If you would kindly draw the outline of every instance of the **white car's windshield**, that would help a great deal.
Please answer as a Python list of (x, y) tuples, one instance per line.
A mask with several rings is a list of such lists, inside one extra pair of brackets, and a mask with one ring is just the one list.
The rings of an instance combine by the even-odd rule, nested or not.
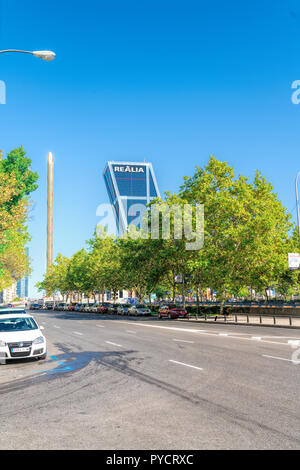
[(38, 327), (33, 318), (23, 318), (19, 317), (21, 318), (5, 318), (7, 319), (0, 318), (0, 332), (7, 332), (22, 331), (33, 330), (38, 328)]

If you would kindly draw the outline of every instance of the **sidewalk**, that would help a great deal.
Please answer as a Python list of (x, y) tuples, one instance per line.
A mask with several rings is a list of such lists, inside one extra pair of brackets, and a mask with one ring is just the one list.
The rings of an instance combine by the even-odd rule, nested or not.
[(300, 316), (288, 316), (290, 315), (280, 316), (274, 315), (274, 316), (246, 314), (233, 314), (235, 315), (221, 316), (208, 316), (206, 321), (204, 316), (196, 318), (197, 317), (191, 317), (187, 319), (180, 319), (179, 321), (187, 322), (206, 323), (222, 324), (226, 323), (231, 324), (263, 326), (268, 326), (288, 328), (300, 328)]

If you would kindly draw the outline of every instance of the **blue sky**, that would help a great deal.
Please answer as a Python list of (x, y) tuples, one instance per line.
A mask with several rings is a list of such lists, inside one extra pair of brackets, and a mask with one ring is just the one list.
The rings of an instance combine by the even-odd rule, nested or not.
[(177, 191), (184, 175), (192, 175), (196, 165), (205, 165), (211, 154), (235, 167), (236, 172), (252, 177), (257, 168), (270, 180), (283, 203), (296, 219), (294, 184), (296, 174), (300, 169), (300, 105), (291, 104), (292, 82), (300, 78), (299, 41), (300, 37), (300, 3), (295, 1), (222, 1), (134, 0), (38, 1), (0, 0), (0, 49), (53, 50), (58, 55), (53, 62), (48, 63), (28, 55), (4, 54), (0, 56), (0, 80), (6, 81), (7, 103), (0, 106), (0, 147), (5, 153), (22, 144), (32, 160), (33, 169), (39, 173), (39, 188), (33, 195), (34, 202), (30, 217), (32, 272), (30, 294), (35, 295), (34, 284), (41, 278), (46, 262), (46, 164), (48, 151), (53, 151), (55, 162), (54, 236), (54, 254), (60, 252), (67, 256), (80, 249), (92, 234), (97, 223), (96, 209), (99, 204), (108, 201), (102, 175), (106, 160), (152, 161), (161, 191)]

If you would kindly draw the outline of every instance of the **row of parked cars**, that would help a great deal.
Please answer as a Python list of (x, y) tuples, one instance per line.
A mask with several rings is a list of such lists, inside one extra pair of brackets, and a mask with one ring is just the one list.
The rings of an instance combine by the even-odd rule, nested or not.
[[(73, 311), (93, 313), (112, 314), (135, 316), (144, 316), (151, 315), (151, 311), (149, 307), (144, 304), (118, 304), (106, 302), (107, 303), (96, 303), (92, 304), (82, 303), (64, 303), (60, 302), (60, 303), (46, 305), (44, 308), (59, 311)], [(169, 319), (184, 318), (188, 316), (186, 309), (175, 304), (168, 304), (164, 305), (161, 305), (158, 310), (159, 319), (165, 317)]]
[(84, 303), (63, 303), (61, 302), (56, 304), (49, 304), (45, 306), (45, 309), (51, 310), (66, 311), (73, 311), (95, 313), (109, 314), (130, 315), (151, 315), (151, 310), (144, 304), (138, 304), (134, 305), (130, 304), (117, 304), (106, 302), (108, 303), (96, 303), (92, 304)]

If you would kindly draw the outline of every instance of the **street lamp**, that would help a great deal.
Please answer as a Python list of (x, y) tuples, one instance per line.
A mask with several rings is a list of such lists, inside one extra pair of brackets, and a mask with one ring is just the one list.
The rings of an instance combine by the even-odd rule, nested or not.
[(298, 189), (298, 180), (300, 173), (299, 171), (296, 177), (295, 185), (296, 193), (296, 197), (297, 215), (298, 227), (299, 241), (300, 243), (300, 219), (299, 206)]
[(8, 50), (1, 50), (0, 53), (15, 52), (31, 54), (46, 61), (52, 61), (56, 56), (57, 55), (53, 52), (51, 51), (26, 51), (20, 50), (10, 49)]

